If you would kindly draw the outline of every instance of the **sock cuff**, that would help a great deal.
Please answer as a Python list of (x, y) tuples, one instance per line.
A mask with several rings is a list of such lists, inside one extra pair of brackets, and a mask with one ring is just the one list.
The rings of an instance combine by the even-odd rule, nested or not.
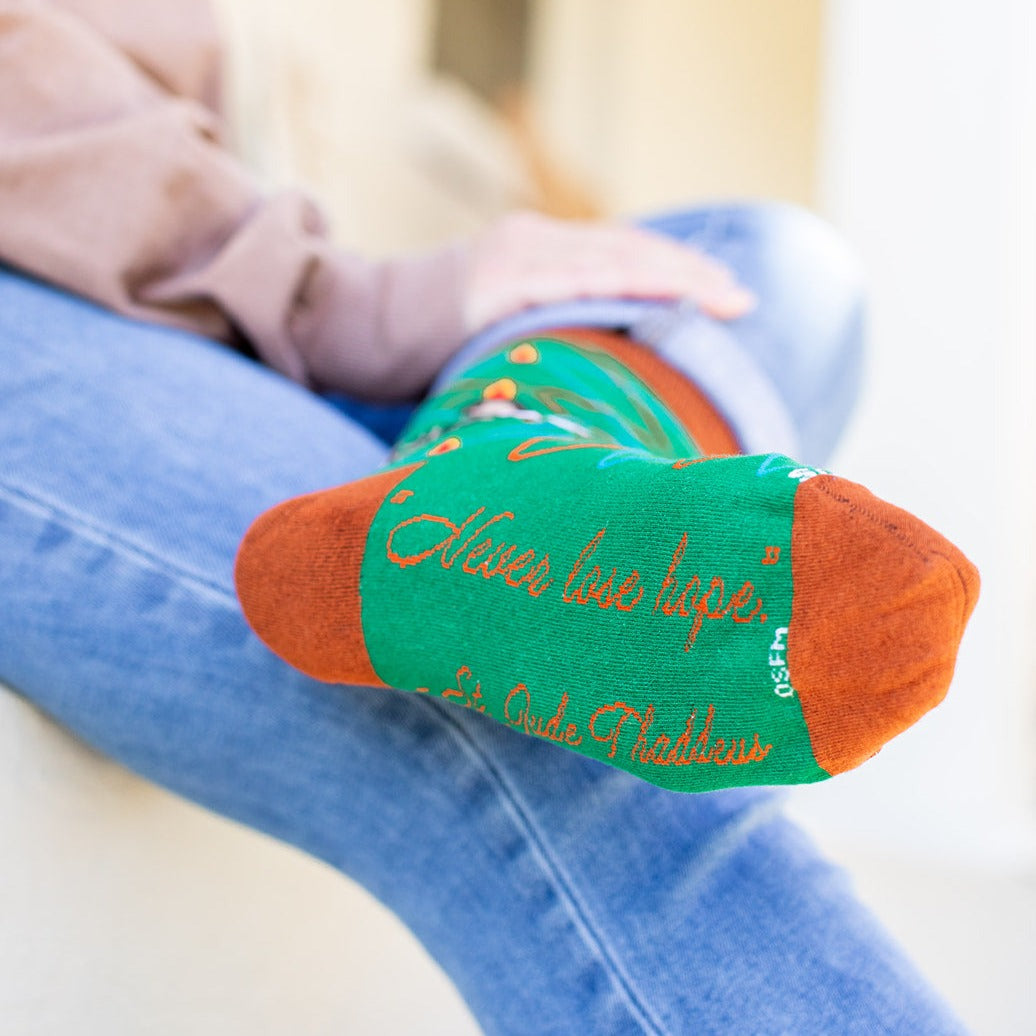
[(578, 345), (600, 350), (610, 354), (650, 389), (680, 423), (705, 457), (738, 455), (744, 452), (737, 435), (709, 398), (695, 382), (685, 376), (656, 352), (623, 334), (580, 328), (564, 328), (548, 332), (549, 337), (555, 336)]
[(727, 327), (701, 315), (693, 304), (687, 303), (674, 307), (654, 307), (629, 328), (629, 336), (650, 346), (663, 358), (697, 385), (731, 425), (745, 454), (778, 453), (796, 457), (802, 453), (802, 443), (791, 414), (774, 383)]
[(623, 330), (636, 341), (646, 344), (699, 388), (727, 422), (744, 453), (780, 453), (797, 457), (801, 452), (800, 438), (791, 414), (776, 386), (730, 331), (698, 314), (693, 304), (677, 306), (631, 300), (609, 300), (584, 300), (535, 308), (503, 320), (470, 339), (443, 368), (431, 390), (433, 395), (481, 356), (519, 338), (547, 332), (560, 327), (594, 330)]

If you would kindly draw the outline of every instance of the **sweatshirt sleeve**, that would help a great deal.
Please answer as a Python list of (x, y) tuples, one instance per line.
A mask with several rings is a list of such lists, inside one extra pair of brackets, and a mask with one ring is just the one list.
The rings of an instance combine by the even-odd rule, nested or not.
[[(91, 4), (109, 15), (105, 24), (88, 18), (90, 0), (68, 0), (64, 8), (35, 0), (0, 0), (0, 260), (126, 314), (232, 342), (244, 337), (266, 363), (298, 381), (375, 398), (406, 398), (423, 388), (462, 338), (463, 251), (455, 248), (415, 258), (370, 264), (331, 245), (321, 212), (299, 191), (264, 196), (246, 170), (219, 145), (219, 120), (213, 110), (213, 64), (186, 40), (178, 50), (149, 44), (148, 23), (121, 22), (111, 12), (157, 7), (153, 4)], [(190, 19), (197, 5), (172, 1), (166, 6)]]

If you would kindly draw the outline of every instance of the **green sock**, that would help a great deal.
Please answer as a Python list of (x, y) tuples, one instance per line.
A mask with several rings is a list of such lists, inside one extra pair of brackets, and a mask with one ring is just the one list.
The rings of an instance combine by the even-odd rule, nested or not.
[(245, 538), (237, 564), (238, 592), (250, 623), (273, 651), (319, 680), (392, 686), (442, 698), (674, 790), (701, 791), (735, 785), (811, 782), (857, 765), (940, 700), (949, 684), (959, 640), (977, 590), (977, 574), (960, 552), (921, 522), (855, 485), (781, 456), (707, 458), (687, 414), (708, 411), (708, 402), (686, 403), (693, 386), (636, 347), (569, 335), (520, 341), (484, 358), (418, 411), (386, 470), (352, 484), (286, 502), (259, 518)]

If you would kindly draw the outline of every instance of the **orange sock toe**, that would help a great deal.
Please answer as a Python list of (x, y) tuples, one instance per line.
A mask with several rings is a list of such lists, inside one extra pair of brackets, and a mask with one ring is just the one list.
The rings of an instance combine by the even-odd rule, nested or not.
[(360, 570), (369, 526), (386, 497), (417, 465), (409, 465), (380, 473), (339, 488), (290, 499), (260, 516), (248, 531), (238, 551), (234, 572), (237, 592), (248, 622), (271, 650), (308, 675), (324, 681), (384, 686), (370, 662), (360, 620)]
[(956, 547), (914, 516), (881, 500), (856, 483), (826, 475), (804, 481), (796, 494), (792, 546), (794, 598), (788, 638), (788, 667), (803, 710), (815, 759), (829, 774), (836, 774), (857, 766), (944, 698), (952, 676), (958, 645), (978, 594), (978, 571)]
[(858, 766), (940, 701), (948, 689), (964, 627), (977, 599), (978, 574), (958, 549), (919, 520), (851, 483), (779, 455), (735, 457), (737, 440), (711, 399), (650, 352), (613, 334), (564, 333), (574, 341), (544, 337), (509, 343), (478, 361), (416, 412), (387, 470), (347, 485), (287, 501), (256, 519), (239, 549), (235, 578), (245, 616), (265, 644), (297, 669), (326, 682), (391, 686), (438, 698), (674, 790), (693, 792), (745, 785), (813, 782)]

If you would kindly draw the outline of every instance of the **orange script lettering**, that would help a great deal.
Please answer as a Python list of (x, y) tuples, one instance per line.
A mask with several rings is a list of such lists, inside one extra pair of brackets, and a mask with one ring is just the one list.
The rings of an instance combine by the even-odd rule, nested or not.
[(683, 584), (683, 589), (678, 592), (680, 581), (676, 576), (687, 547), (688, 535), (684, 533), (674, 552), (667, 572), (657, 596), (653, 611), (660, 611), (667, 616), (678, 614), (683, 617), (694, 616), (683, 650), (689, 651), (696, 641), (705, 619), (718, 620), (728, 616), (736, 623), (745, 624), (757, 619), (761, 624), (766, 621), (761, 598), (756, 598), (753, 609), (745, 615), (742, 610), (749, 606), (755, 591), (752, 583), (746, 581), (739, 590), (725, 599), (725, 586), (721, 577), (715, 576), (710, 579), (707, 589), (703, 589), (701, 576), (695, 574)]
[[(476, 525), (487, 510), (481, 506), (458, 525), (443, 516), (425, 514), (409, 517), (392, 528), (386, 542), (387, 558), (401, 568), (419, 564), (437, 556), (443, 568), (450, 569), (461, 558), (460, 567), (466, 573), (489, 579), (498, 577), (511, 586), (525, 589), (530, 596), (538, 597), (551, 585), (549, 553), (539, 555), (532, 549), (523, 550), (515, 556), (519, 546), (484, 534), (494, 526), (514, 519), (514, 513), (507, 511), (498, 513)], [(407, 541), (406, 554), (396, 548), (397, 538)], [(435, 543), (425, 546), (431, 536), (442, 536)]]
[(615, 584), (618, 577), (618, 570), (614, 566), (608, 576), (604, 578), (601, 568), (596, 565), (589, 569), (585, 568), (605, 537), (606, 529), (601, 529), (583, 549), (572, 568), (564, 585), (563, 600), (568, 603), (573, 602), (584, 605), (594, 600), (601, 609), (615, 608), (621, 611), (631, 611), (643, 596), (644, 588), (639, 585), (639, 573), (635, 568), (616, 588)]

